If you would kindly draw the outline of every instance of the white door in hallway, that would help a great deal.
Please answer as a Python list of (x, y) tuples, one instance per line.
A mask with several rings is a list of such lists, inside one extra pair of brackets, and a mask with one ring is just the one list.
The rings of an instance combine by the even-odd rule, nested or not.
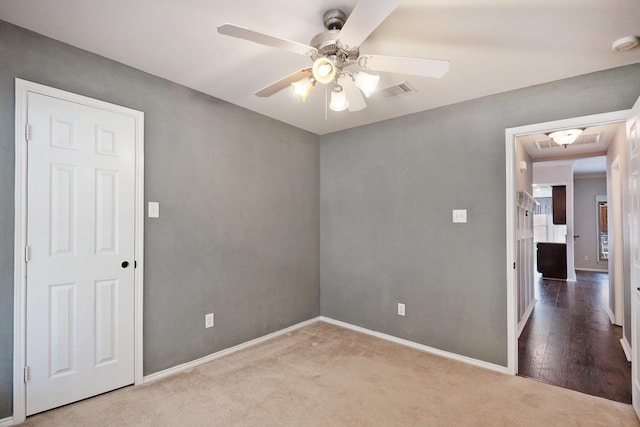
[(629, 173), (631, 236), (630, 242), (631, 258), (631, 307), (632, 323), (631, 327), (632, 343), (632, 393), (633, 404), (636, 414), (640, 417), (640, 313), (640, 194), (640, 97), (633, 106), (631, 118), (627, 122), (627, 141), (629, 149)]
[(26, 414), (30, 415), (134, 383), (134, 272), (135, 120), (129, 116), (36, 93), (29, 92), (27, 105), (28, 127), (27, 219), (26, 332)]

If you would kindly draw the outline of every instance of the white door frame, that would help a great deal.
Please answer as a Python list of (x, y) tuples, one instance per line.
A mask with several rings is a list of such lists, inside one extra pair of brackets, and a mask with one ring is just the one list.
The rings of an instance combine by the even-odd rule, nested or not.
[[(611, 164), (611, 184), (608, 184), (611, 189), (611, 198), (610, 202), (613, 215), (609, 216), (611, 225), (610, 229), (613, 236), (613, 245), (610, 244), (610, 252), (613, 262), (609, 262), (609, 267), (610, 279), (613, 278), (613, 287), (615, 291), (613, 316), (612, 323), (623, 327), (623, 332), (625, 327), (630, 327), (624, 325), (624, 267), (623, 244), (623, 234), (622, 229), (623, 225), (622, 202), (622, 185), (620, 169), (620, 156), (617, 156)], [(624, 335), (622, 341), (624, 341)]]
[(27, 127), (27, 99), (29, 91), (129, 116), (135, 120), (135, 187), (134, 218), (135, 225), (134, 250), (136, 265), (134, 276), (134, 385), (143, 384), (143, 290), (144, 200), (144, 113), (135, 110), (16, 78), (15, 83), (15, 195), (14, 280), (14, 313), (13, 396), (13, 423), (18, 424), (26, 420), (26, 386), (24, 380), (24, 369), (26, 362), (26, 265), (25, 257), (27, 216), (27, 144), (25, 138)]
[(517, 327), (518, 321), (517, 316), (518, 298), (517, 281), (515, 275), (514, 263), (516, 262), (515, 206), (516, 202), (515, 177), (515, 136), (546, 132), (556, 129), (593, 126), (626, 121), (630, 117), (631, 110), (618, 111), (534, 124), (505, 129), (506, 190), (506, 250), (507, 314), (507, 372), (512, 375), (516, 375), (518, 371), (518, 340)]

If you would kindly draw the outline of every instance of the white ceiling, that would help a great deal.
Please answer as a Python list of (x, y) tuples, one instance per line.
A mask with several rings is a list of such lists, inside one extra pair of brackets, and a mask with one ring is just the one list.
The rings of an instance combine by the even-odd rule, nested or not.
[(337, 7), (350, 14), (357, 0), (292, 1), (288, 0), (216, 0), (0, 0), (0, 19), (4, 20), (181, 84), (317, 134), (323, 134), (496, 93), (619, 66), (640, 62), (640, 49), (614, 54), (609, 47), (616, 38), (640, 33), (640, 0), (405, 0), (361, 46), (360, 53), (447, 59), (451, 61), (451, 70), (444, 78), (437, 79), (382, 73), (381, 87), (407, 81), (419, 92), (391, 100), (375, 95), (367, 100), (368, 108), (356, 113), (326, 111), (323, 87), (317, 87), (304, 104), (287, 89), (269, 98), (257, 98), (254, 92), (290, 73), (310, 65), (310, 58), (217, 34), (216, 26), (229, 22), (306, 44), (323, 29), (322, 16), (325, 11)]
[[(581, 135), (577, 138), (575, 142), (565, 147), (557, 144), (549, 138), (547, 133), (540, 133), (517, 136), (515, 141), (521, 145), (534, 162), (568, 159), (577, 159), (605, 155), (617, 132), (626, 126), (623, 122), (595, 126), (586, 127)], [(550, 129), (550, 133), (556, 129)]]

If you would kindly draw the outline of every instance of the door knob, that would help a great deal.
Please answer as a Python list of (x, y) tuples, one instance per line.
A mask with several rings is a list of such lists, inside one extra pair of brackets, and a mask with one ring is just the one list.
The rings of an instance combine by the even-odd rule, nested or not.
[(122, 268), (127, 268), (129, 264), (129, 262), (127, 261), (123, 261), (121, 264)]

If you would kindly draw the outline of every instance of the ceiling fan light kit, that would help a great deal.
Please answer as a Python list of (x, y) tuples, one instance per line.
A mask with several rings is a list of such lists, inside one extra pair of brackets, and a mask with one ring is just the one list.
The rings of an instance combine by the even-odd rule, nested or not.
[(368, 98), (374, 93), (380, 79), (379, 75), (368, 74), (357, 69), (440, 78), (449, 71), (449, 61), (420, 58), (408, 58), (380, 55), (360, 55), (359, 48), (361, 44), (395, 9), (401, 0), (359, 0), (349, 17), (340, 9), (331, 9), (324, 13), (323, 20), (326, 30), (316, 35), (308, 45), (284, 39), (232, 24), (224, 24), (217, 27), (220, 34), (248, 40), (267, 46), (279, 48), (298, 54), (309, 56), (313, 62), (312, 66), (289, 75), (256, 92), (257, 96), (268, 97), (290, 85), (294, 85), (294, 92), (304, 101), (318, 83), (327, 85), (334, 83), (331, 93), (331, 110), (342, 111), (348, 108), (352, 111), (358, 111), (367, 106), (362, 94)]
[(323, 84), (327, 84), (332, 82), (336, 76), (336, 68), (333, 63), (329, 58), (323, 57), (318, 57), (314, 62), (312, 68), (312, 73), (315, 80), (319, 83)]
[(331, 98), (330, 109), (337, 112), (345, 110), (349, 107), (349, 103), (346, 97), (344, 90), (340, 85), (336, 84), (333, 88), (331, 94)]
[(363, 93), (368, 99), (375, 91), (377, 87), (380, 77), (379, 75), (374, 75), (366, 73), (361, 71), (355, 74), (353, 78), (355, 84)]
[(304, 102), (308, 96), (312, 91), (315, 87), (315, 80), (311, 77), (305, 77), (291, 84), (294, 86), (294, 93), (299, 96), (302, 100)]
[(576, 141), (577, 138), (582, 134), (583, 130), (581, 129), (566, 129), (568, 130), (563, 130), (550, 133), (548, 137), (558, 144), (564, 146), (565, 148), (570, 144)]

